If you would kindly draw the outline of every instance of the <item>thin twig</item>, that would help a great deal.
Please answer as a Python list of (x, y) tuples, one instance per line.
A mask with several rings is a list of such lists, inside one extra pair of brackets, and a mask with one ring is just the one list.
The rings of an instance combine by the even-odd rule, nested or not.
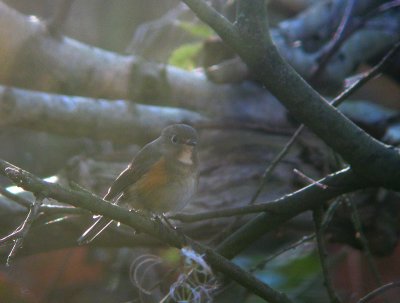
[(234, 41), (240, 41), (240, 37), (230, 21), (221, 14), (211, 7), (204, 1), (200, 0), (182, 0), (199, 18), (210, 26), (214, 29), (218, 29), (218, 33), (219, 35)]
[(358, 301), (357, 303), (366, 303), (371, 300), (382, 294), (388, 290), (389, 290), (396, 287), (400, 287), (400, 281), (396, 281), (384, 285), (372, 291)]
[(340, 197), (339, 199), (335, 199), (329, 206), (327, 210), (325, 211), (321, 224), (321, 228), (322, 232), (325, 232), (333, 217), (338, 207), (340, 206), (341, 202)]
[[(89, 212), (83, 209), (78, 208), (70, 206), (61, 205), (53, 204), (44, 204), (40, 205), (40, 211), (38, 212), (43, 212), (47, 214), (74, 214), (78, 215), (84, 214), (88, 214)], [(6, 189), (2, 187), (0, 187), (0, 194), (9, 199), (24, 207), (29, 209), (32, 205), (34, 203), (18, 195), (14, 194), (10, 192)], [(87, 189), (86, 192), (88, 192)]]
[[(364, 73), (362, 77), (352, 85), (345, 90), (330, 102), (332, 106), (338, 106), (370, 80), (379, 74), (393, 56), (399, 51), (400, 47), (400, 41), (394, 45), (380, 61), (380, 62), (373, 67), (368, 72)], [(260, 194), (268, 179), (279, 162), (280, 162), (290, 149), (305, 127), (303, 123), (298, 128), (290, 139), (286, 144), (279, 154), (275, 157), (271, 163), (266, 169), (263, 175), (259, 186), (250, 201), (250, 204), (255, 203), (254, 202)]]
[(98, 197), (79, 191), (67, 189), (57, 184), (46, 182), (32, 174), (17, 167), (3, 160), (0, 160), (0, 174), (4, 175), (21, 187), (32, 192), (36, 195), (40, 194), (77, 207), (81, 207), (115, 220), (151, 235), (167, 244), (175, 247), (182, 248), (182, 237), (184, 237), (189, 246), (199, 254), (206, 253), (206, 261), (216, 270), (221, 272), (262, 298), (273, 303), (290, 303), (294, 302), (284, 294), (272, 288), (235, 264), (208, 247), (170, 229), (165, 229), (158, 225), (155, 221), (134, 212), (129, 212), (124, 208), (105, 201)]
[(338, 106), (367, 82), (379, 74), (383, 69), (386, 65), (400, 49), (400, 41), (397, 42), (375, 66), (368, 71), (364, 73), (362, 77), (356, 82), (331, 101), (331, 104), (336, 107)]
[[(400, 47), (400, 42), (397, 42), (388, 52), (380, 61), (380, 62), (363, 75), (360, 79), (340, 94), (330, 102), (333, 106), (337, 107), (350, 96), (356, 92), (360, 88), (370, 80), (380, 73), (385, 66), (392, 57), (399, 51)], [(287, 153), (304, 128), (304, 124), (299, 126), (299, 127), (277, 156), (273, 160), (263, 173), (262, 179), (258, 188), (256, 192), (251, 199), (250, 204), (254, 203), (254, 202), (260, 194), (268, 179), (277, 165)]]
[[(367, 15), (365, 19), (367, 20), (372, 18), (373, 17), (377, 16), (376, 15), (384, 13), (389, 10), (397, 7), (400, 6), (400, 0), (392, 0), (394, 1), (387, 2), (382, 4), (376, 9)], [(365, 20), (364, 23), (366, 22)]]
[[(400, 4), (400, 0), (394, 0), (390, 2), (382, 4), (377, 8), (362, 18), (363, 19), (352, 26), (354, 27), (349, 28), (349, 21), (351, 16), (354, 9), (356, 0), (349, 0), (345, 12), (341, 22), (341, 26), (339, 26), (334, 36), (334, 38), (321, 52), (321, 56), (316, 60), (320, 61), (320, 62), (316, 70), (312, 73), (311, 77), (311, 81), (313, 81), (318, 77), (325, 67), (329, 60), (341, 46), (345, 41), (348, 38), (357, 30), (364, 26), (368, 20), (391, 9), (398, 7)], [(336, 40), (335, 37), (339, 37)]]
[(252, 197), (249, 203), (250, 205), (254, 203), (260, 194), (266, 183), (272, 174), (274, 170), (290, 149), (290, 148), (301, 133), (304, 129), (304, 125), (300, 125), (295, 132), (289, 140), (281, 150), (275, 157), (267, 167), (263, 173), (260, 184), (256, 191)]
[(29, 231), (31, 226), (33, 222), (37, 217), (44, 197), (37, 196), (34, 203), (32, 203), (27, 216), (23, 223), (14, 231), (10, 234), (0, 240), (0, 244), (2, 244), (10, 241), (14, 241), (13, 246), (7, 258), (6, 265), (9, 265), (11, 260), (14, 258), (19, 248), (21, 248), (23, 244), (23, 240)]
[[(272, 174), (275, 168), (281, 161), (290, 149), (290, 148), (302, 131), (305, 125), (301, 125), (295, 132), (290, 139), (267, 167), (263, 173), (260, 183), (256, 191), (247, 205), (253, 205), (261, 193), (267, 181)], [(238, 217), (233, 221), (221, 232), (211, 239), (211, 243), (223, 237), (237, 224), (241, 217)]]
[(318, 64), (312, 73), (310, 79), (311, 82), (315, 81), (318, 77), (324, 70), (327, 64), (331, 58), (335, 53), (341, 46), (346, 39), (350, 36), (346, 34), (354, 9), (357, 0), (348, 0), (340, 23), (336, 31), (333, 36), (332, 40), (323, 48), (318, 57), (316, 61)]
[[(317, 182), (328, 186), (325, 190), (315, 184), (312, 184), (293, 193), (284, 196), (275, 200), (257, 204), (218, 210), (214, 211), (207, 211), (193, 214), (185, 213), (172, 214), (169, 218), (185, 222), (193, 222), (216, 218), (233, 216), (264, 212), (265, 213), (275, 216), (286, 216), (287, 209), (283, 209), (283, 205), (291, 205), (292, 211), (295, 206), (298, 209), (307, 210), (315, 207), (317, 204), (309, 201), (313, 194), (321, 196), (314, 196), (313, 200), (318, 199), (323, 200), (327, 197), (333, 198), (332, 193), (336, 193), (335, 197), (346, 192), (347, 192), (346, 185), (338, 187), (329, 183), (334, 179), (334, 175), (350, 173), (347, 169), (345, 169), (338, 173), (325, 177)], [(353, 190), (359, 189), (359, 186), (369, 186), (361, 180), (360, 184), (355, 186)]]
[(313, 212), (313, 216), (315, 225), (317, 242), (318, 250), (319, 255), (324, 279), (324, 284), (327, 290), (327, 292), (330, 298), (330, 303), (339, 303), (341, 302), (334, 289), (331, 276), (328, 268), (327, 259), (327, 254), (325, 245), (325, 241), (323, 232), (321, 228), (322, 224), (323, 213), (322, 206), (318, 206)]
[(40, 211), (45, 213), (46, 214), (63, 214), (63, 215), (67, 214), (71, 215), (75, 215), (90, 214), (87, 210), (75, 207), (69, 206), (60, 205), (52, 204), (44, 204), (40, 207)]
[(322, 188), (323, 189), (327, 189), (327, 186), (318, 182), (304, 174), (304, 173), (297, 169), (293, 169), (293, 172), (305, 180), (310, 184), (314, 184)]
[(356, 233), (360, 240), (365, 255), (368, 263), (368, 266), (375, 280), (376, 286), (382, 285), (382, 278), (373, 259), (372, 254), (370, 250), (368, 241), (363, 230), (361, 220), (358, 212), (357, 207), (354, 202), (350, 200), (350, 198), (346, 195), (344, 195), (343, 198), (348, 206), (351, 210), (351, 217)]
[(294, 243), (291, 244), (268, 256), (259, 262), (249, 270), (251, 271), (249, 272), (253, 272), (257, 270), (261, 270), (267, 263), (284, 253), (290, 250), (294, 249), (303, 244), (315, 238), (315, 233), (311, 234), (303, 237), (299, 240)]

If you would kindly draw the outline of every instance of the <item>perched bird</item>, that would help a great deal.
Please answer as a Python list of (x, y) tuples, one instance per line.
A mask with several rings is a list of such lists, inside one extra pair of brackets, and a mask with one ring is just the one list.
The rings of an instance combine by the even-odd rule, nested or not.
[[(187, 204), (195, 192), (197, 186), (198, 172), (198, 163), (196, 147), (198, 138), (196, 130), (189, 125), (181, 124), (173, 124), (163, 129), (160, 137), (144, 146), (124, 171), (118, 176), (109, 189), (104, 199), (128, 208), (129, 209), (146, 210), (156, 214), (178, 211)], [(85, 244), (90, 242), (112, 223), (110, 219), (100, 216), (83, 234), (78, 240), (78, 244)]]

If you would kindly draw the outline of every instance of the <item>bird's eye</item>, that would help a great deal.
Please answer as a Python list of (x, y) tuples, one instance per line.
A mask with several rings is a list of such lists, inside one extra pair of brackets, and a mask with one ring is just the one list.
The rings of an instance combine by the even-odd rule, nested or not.
[(174, 134), (171, 138), (171, 142), (175, 144), (178, 143), (178, 137), (175, 135)]

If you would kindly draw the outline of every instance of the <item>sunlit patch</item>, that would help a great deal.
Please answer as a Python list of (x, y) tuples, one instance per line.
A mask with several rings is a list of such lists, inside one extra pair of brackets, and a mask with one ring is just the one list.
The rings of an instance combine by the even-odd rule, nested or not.
[(52, 224), (56, 223), (61, 222), (69, 218), (71, 216), (65, 216), (57, 218), (56, 219), (45, 222), (45, 225)]
[[(10, 193), (14, 194), (18, 194), (25, 191), (23, 188), (16, 186), (10, 186), (6, 188)], [(55, 183), (59, 180), (57, 176), (51, 176), (42, 180), (51, 183)]]
[(7, 187), (6, 190), (13, 194), (17, 194), (25, 191), (24, 190), (24, 189), (20, 187), (16, 186), (9, 186), (11, 187)]
[(40, 21), (40, 19), (36, 16), (32, 15), (31, 14), (28, 18), (30, 22), (37, 23), (41, 22)]
[(57, 176), (50, 176), (50, 177), (43, 179), (45, 181), (51, 183), (55, 183), (59, 180)]

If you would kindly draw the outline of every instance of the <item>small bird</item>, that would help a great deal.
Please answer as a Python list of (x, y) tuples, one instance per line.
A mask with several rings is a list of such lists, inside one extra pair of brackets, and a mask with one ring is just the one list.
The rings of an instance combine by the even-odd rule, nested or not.
[[(189, 125), (181, 124), (173, 124), (163, 129), (160, 137), (144, 146), (123, 172), (118, 176), (109, 189), (104, 199), (131, 209), (150, 211), (155, 214), (162, 214), (166, 212), (180, 211), (189, 201), (197, 189), (198, 171), (197, 146), (198, 136), (196, 130)], [(113, 222), (109, 219), (100, 215), (96, 220), (82, 235), (78, 240), (78, 244), (87, 244), (93, 240)]]

